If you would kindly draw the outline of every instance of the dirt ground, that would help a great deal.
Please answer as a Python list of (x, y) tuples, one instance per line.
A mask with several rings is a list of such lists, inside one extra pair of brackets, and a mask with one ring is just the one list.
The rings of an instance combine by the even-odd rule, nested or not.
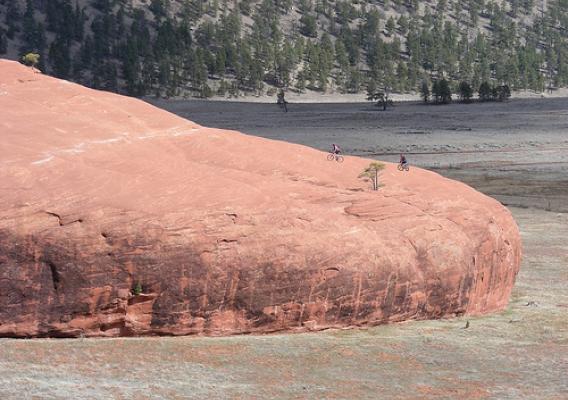
[(412, 322), (364, 329), (335, 330), (306, 334), (204, 338), (200, 337), (91, 340), (0, 340), (0, 399), (179, 399), (547, 399), (568, 399), (568, 213), (568, 99), (555, 99), (538, 101), (514, 101), (502, 104), (454, 105), (443, 107), (404, 105), (382, 113), (365, 104), (313, 105), (291, 105), (289, 113), (283, 113), (274, 105), (207, 102), (175, 102), (160, 105), (204, 125), (235, 129), (267, 137), (301, 143), (325, 150), (333, 142), (340, 144), (346, 153), (397, 161), (400, 150), (408, 154), (410, 162), (464, 181), (510, 205), (520, 227), (524, 245), (523, 262), (509, 307), (503, 312), (487, 316), (433, 321)]

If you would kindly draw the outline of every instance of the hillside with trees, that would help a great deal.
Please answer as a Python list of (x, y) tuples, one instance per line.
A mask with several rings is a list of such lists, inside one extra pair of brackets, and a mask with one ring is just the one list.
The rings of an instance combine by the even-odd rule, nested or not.
[(419, 92), (423, 86), (445, 80), (456, 94), (464, 81), (477, 90), (486, 81), (496, 87), (506, 85), (513, 90), (530, 89), (538, 92), (568, 86), (568, 0), (514, 0), (498, 1), (476, 0), (381, 0), (60, 0), (0, 0), (0, 57), (19, 59), (30, 51), (40, 55), (39, 68), (46, 73), (92, 87), (138, 96), (190, 97), (235, 96), (242, 94), (273, 95), (278, 88), (299, 92), (308, 91), (350, 93), (365, 92), (369, 86), (398, 93)]

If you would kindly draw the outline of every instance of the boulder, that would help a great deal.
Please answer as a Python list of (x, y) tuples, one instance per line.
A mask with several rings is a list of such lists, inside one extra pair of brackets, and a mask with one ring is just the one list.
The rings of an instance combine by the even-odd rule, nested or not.
[(415, 167), (404, 173), (388, 162), (380, 176), (381, 188), (376, 192), (358, 176), (371, 160), (346, 156), (344, 163), (326, 161), (326, 154), (312, 148), (201, 126), (156, 108), (140, 100), (94, 90), (43, 75), (14, 62), (0, 61), (0, 322), (0, 337), (54, 337), (265, 333), (277, 331), (304, 331), (486, 313), (505, 308), (520, 265), (521, 247), (519, 231), (509, 211), (498, 202), (461, 183)]

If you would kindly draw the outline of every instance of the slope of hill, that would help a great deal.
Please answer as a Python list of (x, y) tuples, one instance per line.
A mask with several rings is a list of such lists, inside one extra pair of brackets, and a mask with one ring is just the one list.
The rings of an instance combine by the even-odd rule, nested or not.
[(299, 92), (306, 91), (356, 93), (371, 87), (386, 87), (400, 93), (418, 90), (423, 80), (431, 81), (445, 76), (455, 88), (460, 81), (467, 81), (475, 88), (485, 81), (538, 91), (568, 85), (568, 69), (565, 61), (568, 56), (568, 2), (564, 0), (509, 0), (505, 1), (467, 0), (418, 1), (414, 0), (352, 1), (330, 0), (61, 0), (0, 0), (0, 53), (17, 60), (25, 52), (35, 51), (42, 55), (42, 69), (50, 74), (90, 86), (137, 96), (158, 95), (173, 97), (251, 94), (272, 94), (280, 87)]
[(463, 184), (417, 168), (401, 173), (393, 164), (383, 165), (380, 191), (370, 189), (368, 183), (357, 178), (371, 160), (346, 156), (343, 163), (326, 161), (326, 154), (311, 148), (197, 125), (139, 100), (93, 90), (40, 74), (16, 63), (0, 60), (0, 109), (6, 112), (0, 123), (0, 280), (0, 336), (94, 336), (264, 333), (278, 330), (299, 331), (493, 312), (506, 307), (520, 265), (521, 245), (518, 228), (509, 211), (503, 205)]

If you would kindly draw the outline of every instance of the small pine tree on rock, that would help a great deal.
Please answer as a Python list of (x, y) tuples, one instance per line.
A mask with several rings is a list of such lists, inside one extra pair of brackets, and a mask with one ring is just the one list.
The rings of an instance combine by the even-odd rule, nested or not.
[(36, 53), (27, 53), (22, 57), (22, 61), (24, 64), (30, 66), (35, 72), (36, 67), (39, 63), (40, 59), (40, 55)]
[(385, 168), (385, 164), (378, 162), (372, 162), (358, 177), (366, 180), (370, 180), (372, 184), (372, 189), (375, 191), (379, 189), (379, 173)]

